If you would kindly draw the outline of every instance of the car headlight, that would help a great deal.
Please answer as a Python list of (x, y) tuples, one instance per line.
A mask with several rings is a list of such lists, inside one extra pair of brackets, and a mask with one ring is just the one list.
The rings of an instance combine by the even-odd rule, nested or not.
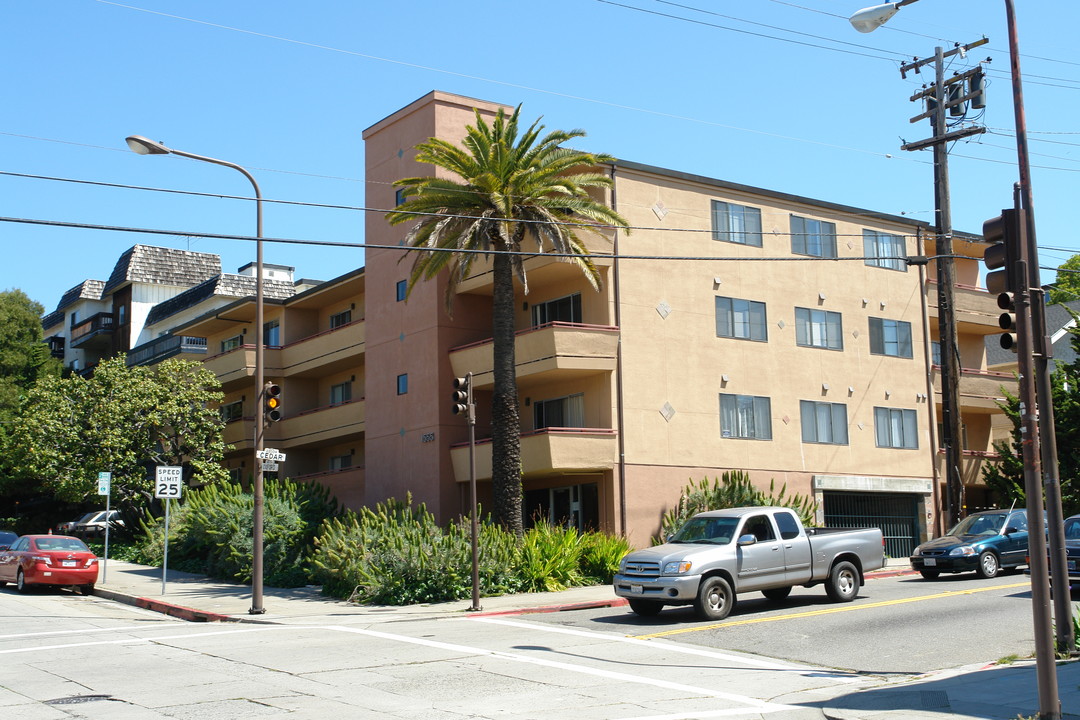
[(949, 552), (949, 556), (972, 556), (976, 554), (974, 548), (970, 546), (961, 546), (953, 549)]
[(692, 562), (688, 561), (675, 561), (666, 563), (664, 567), (663, 574), (667, 575), (682, 574), (689, 572), (692, 566)]
[(912, 555), (917, 556), (922, 554), (922, 550), (921, 546), (918, 546), (913, 550)]

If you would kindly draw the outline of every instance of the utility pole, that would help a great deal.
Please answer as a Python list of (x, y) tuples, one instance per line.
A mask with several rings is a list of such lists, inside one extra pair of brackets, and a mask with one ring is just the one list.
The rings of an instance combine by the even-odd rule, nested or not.
[[(937, 530), (940, 535), (959, 520), (965, 507), (964, 488), (961, 474), (963, 445), (959, 393), (961, 374), (954, 303), (955, 271), (953, 254), (947, 143), (968, 136), (985, 132), (985, 127), (972, 126), (948, 132), (946, 110), (955, 115), (963, 115), (967, 100), (981, 101), (981, 67), (946, 79), (944, 75), (944, 59), (956, 55), (965, 56), (968, 50), (989, 42), (986, 38), (946, 51), (937, 46), (933, 59), (917, 59), (901, 66), (901, 74), (905, 79), (908, 72), (920, 73), (924, 66), (934, 64), (935, 82), (910, 98), (912, 102), (926, 100), (927, 111), (910, 119), (913, 123), (927, 118), (931, 120), (933, 137), (904, 145), (901, 149), (911, 151), (934, 147), (934, 167), (936, 230), (936, 256), (942, 404), (942, 431), (939, 439), (945, 451), (945, 508), (937, 508)], [(943, 509), (946, 521), (941, 523)]]

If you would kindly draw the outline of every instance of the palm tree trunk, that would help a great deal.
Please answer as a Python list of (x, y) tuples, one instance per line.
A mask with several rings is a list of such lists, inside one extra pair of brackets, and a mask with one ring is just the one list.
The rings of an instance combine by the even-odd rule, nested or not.
[(523, 533), (520, 446), (520, 423), (516, 382), (514, 313), (515, 308), (513, 271), (510, 255), (495, 251), (493, 265), (493, 376), (494, 388), (492, 402), (492, 480), (495, 518), (507, 530), (519, 535)]

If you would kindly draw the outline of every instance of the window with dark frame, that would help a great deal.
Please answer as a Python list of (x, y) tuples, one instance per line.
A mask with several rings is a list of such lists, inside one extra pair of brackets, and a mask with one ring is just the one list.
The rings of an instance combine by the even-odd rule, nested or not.
[(714, 240), (747, 245), (762, 248), (761, 209), (721, 201), (712, 200), (712, 235)]
[(348, 324), (352, 321), (351, 309), (348, 309), (341, 312), (331, 315), (329, 319), (329, 326), (331, 330)]
[(532, 322), (534, 328), (551, 322), (582, 323), (582, 309), (580, 293), (575, 293), (564, 297), (532, 305)]
[(913, 358), (911, 324), (907, 322), (880, 318), (869, 317), (870, 348), (871, 354), (883, 355), (904, 358)]
[(847, 409), (846, 404), (800, 400), (800, 409), (802, 441), (806, 443), (844, 445), (848, 445), (847, 416)]
[(396, 301), (398, 302), (405, 301), (407, 296), (407, 280), (401, 280), (396, 283)]
[(796, 321), (796, 341), (798, 346), (838, 350), (843, 350), (842, 315), (838, 312), (796, 307), (795, 311)]
[(716, 324), (716, 337), (743, 339), (767, 342), (767, 333), (766, 304), (762, 302), (752, 301), (742, 299), (717, 296), (715, 300)]
[(351, 401), (351, 387), (352, 383), (350, 380), (330, 386), (330, 405), (336, 405)]
[(837, 258), (836, 235), (836, 227), (835, 223), (794, 215), (790, 215), (790, 225), (792, 252), (796, 254), (826, 258)]
[(771, 425), (771, 402), (769, 397), (728, 394), (720, 394), (721, 438), (733, 438), (767, 440), (772, 440)]
[(401, 374), (397, 376), (397, 395), (403, 395), (408, 393), (408, 374)]
[(880, 407), (874, 407), (876, 445), (883, 448), (918, 449), (918, 432), (916, 411), (911, 409), (899, 409)]
[(903, 236), (866, 229), (863, 229), (865, 265), (903, 272), (907, 272), (905, 240)]

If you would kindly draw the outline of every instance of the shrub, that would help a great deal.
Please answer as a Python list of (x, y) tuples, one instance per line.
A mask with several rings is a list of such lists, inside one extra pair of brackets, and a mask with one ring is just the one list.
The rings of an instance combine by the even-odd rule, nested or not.
[[(170, 568), (206, 574), (215, 578), (250, 582), (253, 550), (252, 534), (254, 501), (252, 495), (236, 483), (220, 483), (189, 492), (170, 514), (169, 531)], [(308, 582), (305, 555), (322, 520), (338, 513), (337, 503), (322, 486), (285, 480), (267, 480), (264, 484), (263, 545), (263, 576), (266, 584), (279, 587), (296, 587)], [(164, 551), (164, 525), (163, 518), (144, 522), (145, 535), (140, 548), (151, 564), (161, 564)]]
[(770, 482), (769, 492), (765, 493), (754, 486), (746, 472), (735, 470), (723, 473), (720, 479), (714, 478), (711, 485), (706, 477), (699, 482), (691, 480), (680, 496), (678, 504), (662, 516), (660, 537), (653, 539), (658, 544), (664, 542), (666, 537), (674, 533), (692, 516), (703, 511), (737, 507), (762, 506), (778, 506), (791, 508), (799, 515), (804, 525), (812, 525), (818, 504), (812, 498), (795, 494), (787, 496), (785, 483), (776, 494), (774, 480)]

